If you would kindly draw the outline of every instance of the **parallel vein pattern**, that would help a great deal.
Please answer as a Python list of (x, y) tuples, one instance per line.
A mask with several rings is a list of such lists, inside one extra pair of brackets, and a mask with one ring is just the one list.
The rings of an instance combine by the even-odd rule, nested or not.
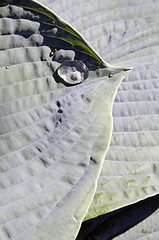
[[(0, 2), (0, 53), (1, 57), (0, 68), (0, 184), (0, 240), (7, 240), (11, 239), (18, 240), (42, 240), (47, 239), (68, 240), (75, 239), (83, 219), (89, 207), (95, 192), (98, 178), (110, 140), (112, 128), (112, 106), (118, 86), (127, 73), (127, 69), (119, 68), (112, 78), (108, 78), (109, 72), (100, 58), (78, 33), (65, 22), (36, 2), (31, 0), (22, 1), (8, 0)], [(57, 74), (57, 69), (65, 60), (81, 60), (88, 66), (90, 77), (80, 84), (71, 86), (62, 81)], [(99, 68), (104, 68), (103, 72), (99, 73)], [(52, 53), (56, 47), (56, 51)]]
[(131, 1), (127, 0), (123, 1), (112, 1), (96, 0), (94, 1), (77, 3), (76, 6), (72, 0), (69, 6), (65, 5), (65, 1), (47, 1), (47, 5), (81, 32), (102, 57), (107, 61), (117, 65), (122, 65), (133, 66), (133, 70), (124, 80), (120, 86), (113, 107), (113, 133), (111, 142), (98, 183), (98, 188), (91, 206), (85, 219), (87, 219), (112, 210), (129, 204), (153, 195), (159, 192), (158, 176), (159, 168), (158, 157), (159, 149), (158, 145), (159, 133), (159, 106), (158, 102), (159, 96), (159, 73), (158, 69), (159, 59), (159, 47), (158, 43), (159, 29), (159, 1), (142, 1)]

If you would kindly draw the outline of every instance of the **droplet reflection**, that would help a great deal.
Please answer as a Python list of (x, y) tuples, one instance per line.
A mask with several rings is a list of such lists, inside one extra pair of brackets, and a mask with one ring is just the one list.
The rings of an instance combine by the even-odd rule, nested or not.
[(74, 61), (66, 61), (60, 65), (58, 69), (57, 70), (58, 75), (67, 83), (73, 85), (78, 84), (82, 82), (86, 79), (88, 78), (89, 72), (89, 71), (86, 65), (81, 61), (76, 60)]

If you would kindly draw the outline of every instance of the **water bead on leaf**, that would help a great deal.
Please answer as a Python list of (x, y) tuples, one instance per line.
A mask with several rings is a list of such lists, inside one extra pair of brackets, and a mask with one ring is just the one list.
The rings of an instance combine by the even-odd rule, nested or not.
[(57, 48), (53, 48), (50, 53), (49, 56), (51, 57), (52, 56), (58, 51)]
[(110, 73), (108, 76), (108, 78), (112, 78), (114, 75), (114, 73)]
[(66, 61), (60, 65), (58, 69), (57, 70), (58, 75), (67, 83), (73, 85), (80, 83), (81, 83), (86, 79), (88, 78), (89, 72), (89, 71), (86, 65), (81, 61), (76, 60), (74, 61)]

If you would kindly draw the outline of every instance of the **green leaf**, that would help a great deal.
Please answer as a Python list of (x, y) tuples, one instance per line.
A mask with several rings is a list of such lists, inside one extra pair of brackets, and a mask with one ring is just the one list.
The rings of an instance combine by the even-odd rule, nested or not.
[[(1, 239), (34, 239), (61, 239), (75, 239), (83, 219), (93, 198), (105, 155), (109, 145), (112, 131), (112, 106), (118, 87), (131, 68), (114, 67), (103, 61), (78, 32), (48, 9), (34, 1), (28, 0), (7, 0), (0, 2), (0, 22), (1, 26), (0, 47), (1, 53), (0, 70), (0, 150), (0, 233)], [(74, 84), (67, 83), (67, 78), (62, 78), (58, 75), (60, 66), (67, 66), (73, 74), (81, 74), (76, 63), (75, 68), (70, 67), (70, 61), (75, 63), (82, 62), (84, 69), (88, 68), (89, 77)], [(63, 64), (67, 60), (69, 64)]]

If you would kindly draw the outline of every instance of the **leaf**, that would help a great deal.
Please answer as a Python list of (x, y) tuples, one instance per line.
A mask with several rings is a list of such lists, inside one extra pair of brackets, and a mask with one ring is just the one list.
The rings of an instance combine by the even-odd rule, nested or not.
[[(111, 10), (112, 17), (104, 23), (107, 27), (111, 21), (113, 29), (117, 30), (110, 30), (109, 34), (111, 37), (110, 47), (98, 49), (98, 51), (103, 57), (109, 59), (112, 63), (121, 65), (125, 62), (129, 65), (133, 66), (133, 70), (124, 81), (118, 91), (113, 108), (114, 124), (114, 128), (109, 150), (106, 157), (99, 180), (96, 194), (86, 218), (114, 210), (154, 195), (159, 192), (158, 172), (159, 166), (158, 158), (159, 146), (159, 131), (158, 98), (159, 94), (158, 87), (158, 82), (159, 74), (157, 67), (159, 62), (158, 53), (159, 48), (157, 39), (159, 34), (158, 21), (159, 6), (152, 1), (147, 3), (143, 2), (136, 7), (136, 2), (125, 8), (125, 4), (116, 6), (116, 8)], [(115, 12), (120, 12), (118, 18), (121, 21), (117, 21)], [(103, 34), (99, 40), (102, 45)], [(118, 30), (117, 26), (120, 26), (120, 31)], [(93, 28), (90, 30), (93, 32)]]
[[(86, 17), (84, 12), (79, 21), (75, 21), (71, 12), (75, 11), (77, 15), (81, 12), (82, 4), (74, 9), (69, 8), (66, 12), (62, 11), (62, 16), (73, 24), (87, 39), (101, 55), (105, 59), (109, 60), (114, 64), (120, 64), (127, 63), (127, 66), (133, 66), (133, 70), (120, 86), (113, 108), (114, 122), (114, 129), (110, 147), (103, 166), (101, 175), (98, 182), (98, 188), (90, 210), (86, 218), (89, 218), (118, 208), (140, 200), (158, 193), (158, 97), (158, 72), (157, 68), (158, 64), (158, 4), (151, 2), (142, 2), (144, 1), (130, 3), (129, 1), (120, 2), (113, 6), (111, 1), (107, 1), (107, 5), (103, 0), (99, 4), (96, 2)], [(84, 8), (89, 9), (90, 3)]]
[[(48, 9), (34, 1), (28, 0), (6, 0), (0, 2), (0, 23), (1, 28), (0, 45), (1, 52), (0, 73), (0, 144), (1, 148), (0, 153), (0, 236), (2, 240), (11, 239), (33, 239), (58, 239), (62, 240), (69, 239), (75, 239), (83, 219), (93, 198), (96, 188), (96, 184), (110, 140), (112, 129), (112, 106), (117, 89), (123, 79), (130, 70), (126, 68), (114, 67), (103, 61), (87, 42), (69, 25)], [(89, 77), (78, 84), (70, 84), (58, 75), (58, 69), (66, 61), (79, 61), (86, 65), (89, 71)], [(81, 74), (78, 69), (70, 69)]]
[[(86, 217), (91, 217), (108, 212), (141, 200), (154, 195), (159, 192), (158, 185), (158, 138), (159, 121), (158, 108), (158, 98), (159, 94), (158, 87), (158, 78), (159, 50), (158, 41), (159, 1), (141, 1), (108, 1), (77, 1), (76, 6), (70, 1), (68, 5), (64, 1), (56, 1), (56, 5), (47, 0), (50, 8), (54, 7), (54, 11), (78, 29), (105, 60), (113, 64), (133, 66), (133, 70), (125, 79), (119, 88), (113, 107), (113, 118), (114, 126), (111, 144), (107, 153), (99, 180), (96, 195), (89, 211)], [(149, 229), (149, 225), (154, 214), (156, 223), (159, 219), (157, 214), (153, 213), (152, 218), (148, 217), (144, 222), (145, 225), (143, 229)], [(150, 236), (147, 236), (151, 239), (156, 239), (157, 232), (155, 232), (156, 227), (154, 227)], [(130, 231), (135, 240), (138, 225)], [(127, 234), (123, 234), (123, 239), (130, 239), (128, 230)], [(115, 227), (109, 228), (107, 224), (107, 232), (113, 232)], [(87, 232), (89, 232), (88, 226), (92, 224), (87, 220)], [(102, 237), (106, 240), (106, 235)], [(124, 220), (126, 224), (127, 218)], [(96, 221), (98, 224), (98, 217)], [(124, 218), (124, 212), (122, 216)]]

